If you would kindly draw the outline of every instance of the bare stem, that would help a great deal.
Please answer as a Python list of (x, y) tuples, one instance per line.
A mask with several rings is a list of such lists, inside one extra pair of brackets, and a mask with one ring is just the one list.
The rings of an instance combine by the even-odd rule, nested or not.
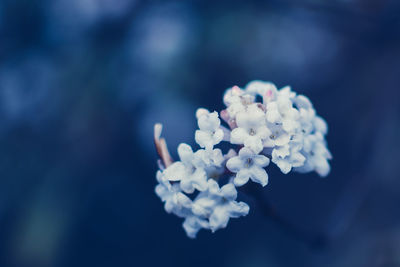
[(169, 167), (173, 162), (172, 158), (170, 155), (166, 142), (164, 138), (161, 138), (162, 128), (162, 124), (158, 123), (154, 125), (154, 140), (157, 152), (160, 157), (165, 168)]

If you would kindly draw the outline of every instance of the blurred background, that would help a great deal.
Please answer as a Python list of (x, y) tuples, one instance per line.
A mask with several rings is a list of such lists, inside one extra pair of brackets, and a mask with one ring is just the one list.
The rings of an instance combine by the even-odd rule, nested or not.
[[(400, 266), (400, 178), (398, 174), (400, 139), (400, 2), (396, 0), (376, 0), (168, 1), (113, 0), (0, 0), (0, 266), (68, 267), (73, 266), (272, 266), (391, 267)], [(247, 217), (232, 220), (227, 228), (216, 233), (201, 231), (196, 240), (187, 239), (181, 225), (182, 220), (166, 213), (154, 192), (157, 155), (153, 147), (152, 130), (154, 122), (162, 122), (170, 150), (176, 157), (176, 147), (181, 141), (194, 145), (195, 111), (198, 106), (221, 111), (223, 90), (234, 85), (242, 86), (254, 79), (272, 81), (279, 87), (290, 85), (297, 92), (309, 96), (319, 114), (327, 120), (330, 128), (327, 138), (333, 157), (331, 174), (323, 180), (314, 173), (283, 175), (274, 165), (269, 167), (270, 184), (265, 188), (255, 187), (256, 200), (248, 195), (239, 196), (252, 207)], [(272, 218), (265, 210), (266, 203), (272, 206), (281, 219)]]

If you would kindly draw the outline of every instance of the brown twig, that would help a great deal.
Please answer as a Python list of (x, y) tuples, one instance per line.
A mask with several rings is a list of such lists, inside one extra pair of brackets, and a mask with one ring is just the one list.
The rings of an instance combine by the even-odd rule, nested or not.
[(154, 140), (157, 152), (161, 159), (164, 167), (166, 168), (172, 164), (173, 162), (172, 158), (168, 150), (166, 142), (164, 138), (161, 138), (162, 128), (162, 124), (158, 123), (157, 122), (154, 126)]

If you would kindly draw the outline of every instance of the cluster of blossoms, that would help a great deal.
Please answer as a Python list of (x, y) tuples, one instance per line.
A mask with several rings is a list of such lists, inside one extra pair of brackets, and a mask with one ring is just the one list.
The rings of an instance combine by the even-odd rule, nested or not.
[[(194, 152), (189, 145), (183, 143), (178, 146), (179, 161), (174, 162), (169, 154), (165, 141), (161, 136), (162, 125), (155, 124), (155, 139), (156, 147), (161, 158), (159, 162), (159, 170), (156, 175), (158, 183), (155, 192), (165, 204), (165, 210), (178, 216), (184, 218), (183, 227), (189, 237), (194, 238), (201, 228), (209, 229), (213, 232), (227, 226), (229, 219), (247, 215), (250, 207), (245, 203), (237, 201), (237, 189), (250, 181), (266, 186), (268, 182), (268, 175), (265, 168), (272, 161), (285, 175), (291, 171), (304, 172), (316, 171), (320, 176), (326, 176), (330, 170), (328, 160), (332, 157), (326, 146), (325, 136), (327, 132), (327, 126), (324, 120), (317, 115), (309, 99), (292, 91), (289, 86), (279, 90), (270, 82), (252, 81), (243, 89), (235, 86), (226, 90), (223, 100), (227, 108), (218, 113), (199, 108), (196, 113), (199, 128), (195, 133), (195, 141), (201, 148)], [(228, 142), (235, 146), (225, 154), (218, 148), (214, 147), (222, 142)], [(221, 125), (220, 118), (225, 122), (227, 126)], [(227, 181), (223, 186), (220, 181)]]

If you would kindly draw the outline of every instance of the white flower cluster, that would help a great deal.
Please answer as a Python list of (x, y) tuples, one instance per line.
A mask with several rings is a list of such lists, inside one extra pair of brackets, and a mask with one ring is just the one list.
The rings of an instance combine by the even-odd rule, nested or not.
[[(195, 133), (195, 141), (201, 148), (194, 152), (188, 144), (180, 144), (178, 148), (179, 161), (173, 162), (169, 155), (164, 138), (160, 139), (162, 125), (155, 125), (155, 140), (157, 149), (161, 158), (160, 169), (157, 173), (156, 193), (165, 204), (165, 210), (185, 219), (183, 225), (188, 236), (194, 238), (201, 228), (209, 229), (213, 232), (227, 226), (229, 219), (247, 215), (250, 207), (244, 202), (237, 202), (237, 187), (243, 186), (250, 180), (265, 186), (268, 182), (268, 175), (265, 168), (272, 161), (286, 174), (292, 170), (300, 172), (316, 171), (320, 176), (326, 176), (330, 170), (328, 161), (331, 157), (324, 137), (327, 132), (327, 126), (324, 120), (317, 115), (309, 99), (302, 95), (297, 95), (288, 86), (279, 90), (271, 83), (259, 81), (252, 81), (243, 89), (236, 86), (228, 89), (223, 98), (226, 108), (220, 112), (220, 116), (230, 128), (223, 126), (217, 112), (210, 112), (205, 109), (199, 109), (196, 113), (199, 129)], [(232, 148), (225, 154), (215, 146), (223, 141), (236, 145), (237, 152)], [(229, 181), (221, 186), (221, 180)]]

